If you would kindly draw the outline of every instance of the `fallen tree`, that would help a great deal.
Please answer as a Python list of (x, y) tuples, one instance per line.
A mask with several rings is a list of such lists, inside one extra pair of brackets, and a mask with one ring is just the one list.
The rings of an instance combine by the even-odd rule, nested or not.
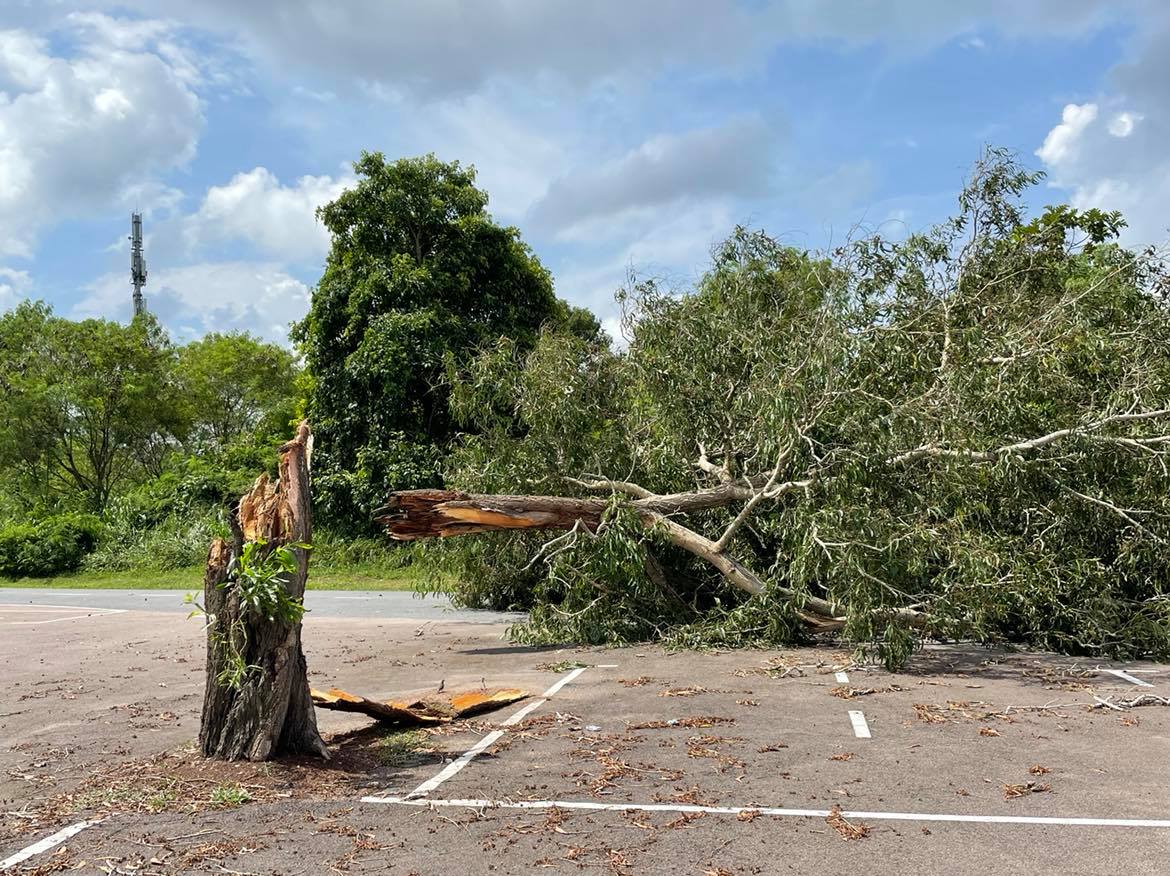
[[(559, 529), (596, 535), (602, 528), (611, 503), (605, 501), (548, 496), (500, 495), (473, 495), (455, 491), (431, 489), (395, 492), (374, 518), (392, 538), (403, 541), (519, 529)], [(729, 484), (707, 490), (661, 496), (629, 483), (621, 484), (622, 492), (635, 497), (629, 505), (645, 528), (660, 529), (667, 541), (713, 566), (734, 587), (752, 596), (763, 594), (768, 586), (755, 572), (725, 552), (736, 529), (743, 524), (760, 501), (775, 499), (794, 485), (773, 483), (774, 478), (757, 490)], [(712, 540), (672, 519), (671, 515), (723, 507), (742, 501), (743, 507), (718, 540)], [(814, 631), (827, 631), (843, 627), (846, 619), (838, 616), (839, 609), (826, 600), (804, 594), (797, 615)], [(913, 610), (897, 608), (896, 612), (913, 626), (923, 626), (925, 617)], [(614, 482), (574, 480), (586, 489), (607, 490), (615, 488)], [(778, 591), (789, 598), (797, 596), (789, 588), (777, 587)]]
[(1123, 222), (1119, 215), (1054, 206), (1028, 222), (1019, 199), (1038, 178), (993, 151), (977, 166), (953, 220), (899, 242), (867, 237), (821, 255), (798, 251), (744, 228), (715, 250), (711, 267), (694, 289), (681, 294), (635, 278), (619, 294), (629, 348), (621, 352), (550, 331), (526, 355), (504, 340), (460, 373), (451, 368), (453, 410), (467, 431), (452, 460), (451, 490), (394, 493), (378, 517), (394, 539), (476, 535), (443, 541), (438, 554), (463, 604), (530, 609), (530, 621), (513, 629), (524, 641), (626, 642), (659, 638), (686, 645), (775, 645), (829, 630), (891, 664), (902, 662), (924, 635), (1021, 642), (1054, 650), (1124, 656), (1170, 654), (1170, 325), (1164, 264), (1156, 252), (1132, 253), (1113, 242)]
[(328, 759), (328, 751), (318, 732), (301, 643), (301, 623), (312, 533), (309, 479), (310, 430), (307, 423), (301, 423), (295, 439), (281, 447), (277, 482), (262, 474), (242, 498), (232, 518), (233, 540), (216, 539), (210, 547), (204, 582), (204, 609), (207, 620), (207, 657), (205, 691), (199, 741), (204, 756), (236, 760), (266, 760), (281, 754), (309, 753)]

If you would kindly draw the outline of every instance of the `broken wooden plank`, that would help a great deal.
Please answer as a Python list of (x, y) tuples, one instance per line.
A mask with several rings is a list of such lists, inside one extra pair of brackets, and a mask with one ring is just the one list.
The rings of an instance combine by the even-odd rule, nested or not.
[(320, 708), (365, 714), (378, 720), (402, 726), (425, 726), (446, 723), (497, 709), (526, 698), (531, 694), (522, 690), (505, 688), (501, 689), (456, 692), (448, 695), (435, 694), (412, 702), (373, 700), (338, 689), (331, 689), (327, 691), (311, 690), (312, 702)]

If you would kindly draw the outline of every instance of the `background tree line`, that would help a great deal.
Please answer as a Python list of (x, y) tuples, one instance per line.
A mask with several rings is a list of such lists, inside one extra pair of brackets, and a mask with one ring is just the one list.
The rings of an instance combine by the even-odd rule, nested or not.
[(262, 342), (247, 334), (215, 334), (177, 346), (149, 314), (126, 325), (106, 320), (73, 321), (58, 317), (44, 304), (27, 302), (0, 316), (0, 469), (0, 512), (8, 522), (0, 531), (0, 574), (43, 575), (85, 564), (93, 569), (171, 567), (199, 562), (210, 537), (224, 527), (224, 508), (275, 456), (274, 447), (291, 437), (293, 421), (308, 415), (315, 431), (314, 487), (324, 538), (369, 554), (373, 511), (391, 489), (442, 484), (449, 450), (459, 434), (448, 406), (449, 375), (461, 369), (480, 346), (508, 337), (522, 349), (531, 349), (542, 329), (550, 326), (583, 338), (601, 337), (595, 317), (556, 298), (551, 277), (514, 228), (498, 226), (487, 212), (487, 195), (475, 186), (475, 170), (428, 156), (389, 162), (379, 153), (365, 153), (355, 165), (359, 182), (317, 213), (334, 240), (308, 316), (291, 330), (290, 348)]
[(193, 543), (215, 525), (215, 509), (267, 464), (273, 445), (285, 437), (295, 408), (297, 367), (290, 351), (245, 334), (213, 334), (184, 345), (175, 345), (151, 315), (138, 317), (129, 325), (98, 319), (74, 321), (55, 316), (45, 304), (27, 302), (0, 316), (0, 400), (5, 412), (0, 428), (0, 495), (9, 524), (0, 531), (0, 569), (10, 575), (46, 574), (77, 567), (84, 555), (108, 540), (112, 560), (119, 545), (127, 551), (124, 562), (134, 562), (133, 544), (145, 531), (182, 520), (195, 531), (177, 546), (160, 533), (153, 545), (174, 560), (192, 563), (205, 546)]

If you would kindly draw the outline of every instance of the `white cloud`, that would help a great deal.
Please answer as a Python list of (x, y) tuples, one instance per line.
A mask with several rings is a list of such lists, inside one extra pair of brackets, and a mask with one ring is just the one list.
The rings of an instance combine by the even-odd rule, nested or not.
[(326, 176), (303, 176), (290, 186), (282, 185), (275, 175), (263, 166), (236, 175), (226, 185), (210, 187), (197, 212), (184, 220), (184, 234), (189, 246), (196, 247), (227, 240), (247, 240), (267, 255), (293, 262), (320, 261), (328, 251), (330, 240), (328, 232), (315, 216), (316, 208), (334, 199), (355, 180), (352, 175)]
[(1049, 131), (1041, 147), (1035, 153), (1045, 164), (1058, 165), (1071, 160), (1085, 131), (1097, 119), (1098, 107), (1093, 102), (1080, 105), (1070, 103), (1064, 107), (1061, 122)]
[(1122, 112), (1115, 115), (1109, 124), (1108, 129), (1109, 133), (1116, 137), (1126, 137), (1133, 133), (1134, 127), (1144, 118), (1141, 114), (1130, 112)]
[[(160, 172), (183, 165), (194, 155), (203, 120), (200, 100), (193, 90), (189, 71), (181, 70), (148, 42), (164, 29), (95, 15), (70, 19), (67, 35), (78, 40), (78, 54), (68, 58), (55, 54), (48, 41), (19, 30), (0, 31), (0, 255), (30, 257), (40, 228), (63, 219), (82, 216), (118, 203), (120, 194), (131, 184), (142, 185)], [(148, 40), (146, 45), (131, 38), (140, 36)]]
[(490, 194), (489, 212), (503, 221), (513, 222), (522, 217), (528, 209), (547, 189), (548, 181), (560, 175), (579, 157), (579, 117), (567, 118), (565, 108), (523, 106), (523, 96), (518, 89), (499, 87), (483, 93), (440, 102), (419, 117), (406, 133), (408, 150), (417, 153), (437, 151), (442, 159), (458, 158), (475, 166), (478, 173), (477, 184)]
[(847, 46), (880, 43), (897, 52), (924, 52), (957, 38), (983, 39), (994, 33), (1012, 38), (1080, 34), (1123, 15), (1135, 3), (1100, 0), (984, 0), (980, 4), (927, 0), (851, 3), (845, 15), (838, 4), (790, 0), (745, 3), (738, 0), (598, 0), (574, 3), (551, 3), (546, 0), (353, 0), (340, 4), (315, 0), (89, 0), (95, 7), (132, 6), (151, 16), (170, 14), (238, 42), (273, 71), (313, 72), (331, 78), (339, 89), (366, 86), (369, 93), (434, 97), (473, 93), (502, 78), (530, 82), (549, 77), (578, 86), (617, 80), (638, 81), (679, 66), (697, 66), (732, 74), (759, 67), (778, 45), (824, 40)]
[(31, 279), (28, 272), (0, 266), (0, 311), (8, 310), (26, 296), (28, 290), (31, 286)]
[(641, 277), (653, 277), (667, 288), (684, 288), (694, 283), (709, 265), (712, 248), (730, 232), (738, 218), (731, 207), (724, 203), (699, 203), (651, 216), (628, 214), (620, 221), (621, 228), (616, 237), (623, 242), (616, 248), (603, 245), (585, 249), (571, 260), (564, 263), (556, 278), (557, 294), (575, 303), (589, 308), (600, 317), (615, 338), (619, 335), (611, 330), (620, 316), (613, 294), (624, 285), (631, 270)]
[[(247, 330), (275, 342), (287, 344), (289, 323), (304, 316), (309, 307), (310, 293), (306, 285), (286, 272), (279, 263), (234, 261), (198, 264), (151, 270), (151, 284), (147, 290), (147, 307), (180, 340), (191, 339), (212, 331)], [(119, 272), (105, 275), (87, 287), (87, 295), (73, 309), (72, 317), (82, 318), (95, 316), (121, 320), (128, 318), (131, 305), (126, 275)]]
[(544, 196), (531, 208), (529, 220), (564, 235), (591, 236), (599, 230), (596, 225), (628, 212), (659, 208), (682, 201), (733, 196), (752, 198), (766, 194), (769, 187), (774, 139), (770, 130), (757, 115), (735, 118), (718, 127), (652, 137), (619, 158), (575, 171), (552, 182)]
[(1107, 82), (1111, 86), (1090, 103), (1068, 105), (1036, 153), (1044, 163), (1052, 186), (1063, 190), (1070, 203), (1081, 209), (1096, 208), (1122, 211), (1129, 224), (1122, 240), (1133, 246), (1164, 243), (1170, 235), (1170, 216), (1165, 209), (1170, 200), (1170, 153), (1165, 146), (1170, 140), (1170, 16), (1168, 7), (1159, 5), (1136, 37), (1126, 60), (1111, 72)]

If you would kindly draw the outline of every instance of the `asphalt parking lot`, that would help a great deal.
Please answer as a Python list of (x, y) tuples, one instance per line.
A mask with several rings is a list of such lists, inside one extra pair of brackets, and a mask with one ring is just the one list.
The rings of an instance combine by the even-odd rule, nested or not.
[(655, 647), (611, 649), (529, 649), (508, 644), (502, 622), (361, 616), (308, 616), (304, 637), (312, 684), (380, 697), (489, 686), (521, 686), (533, 696), (498, 713), (428, 732), (389, 733), (364, 717), (319, 711), (320, 726), (335, 753), (332, 763), (224, 764), (204, 761), (193, 753), (204, 679), (201, 626), (182, 615), (53, 602), (0, 607), (0, 652), (8, 679), (0, 719), (0, 858), (13, 872), (150, 873), (695, 873), (979, 873), (1020, 870), (1039, 873), (1159, 872), (1170, 850), (1170, 802), (1165, 766), (1170, 666), (1120, 665), (959, 645), (927, 648), (900, 674), (852, 665), (846, 652), (832, 647), (709, 654), (667, 653)]

